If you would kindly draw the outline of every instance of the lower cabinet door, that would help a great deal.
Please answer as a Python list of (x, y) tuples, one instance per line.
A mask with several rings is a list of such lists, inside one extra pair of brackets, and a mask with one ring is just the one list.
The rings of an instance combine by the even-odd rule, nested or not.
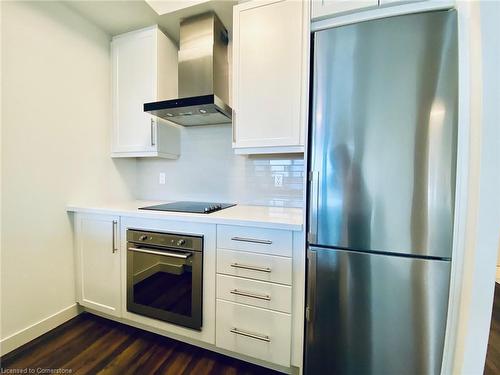
[(225, 301), (217, 300), (216, 317), (217, 315), (216, 334), (216, 346), (228, 350), (286, 367), (290, 367), (291, 335), (291, 315), (287, 314)]
[(104, 215), (77, 215), (76, 224), (76, 253), (77, 275), (77, 300), (83, 306), (115, 316), (121, 316), (120, 254), (119, 237), (119, 217)]

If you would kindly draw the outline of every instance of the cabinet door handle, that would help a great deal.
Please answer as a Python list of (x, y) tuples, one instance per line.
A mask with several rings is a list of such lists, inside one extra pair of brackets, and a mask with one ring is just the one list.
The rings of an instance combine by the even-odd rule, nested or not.
[(263, 300), (270, 301), (271, 299), (270, 295), (264, 295), (252, 293), (251, 292), (241, 291), (237, 289), (234, 289), (229, 292), (232, 294), (248, 297)]
[(236, 143), (236, 135), (235, 137), (236, 128), (235, 130), (236, 124), (236, 112), (233, 108), (232, 113), (232, 139), (233, 143)]
[(116, 253), (118, 249), (117, 249), (116, 245), (117, 225), (118, 224), (117, 220), (113, 220), (112, 225), (112, 253)]
[(269, 273), (271, 272), (271, 268), (267, 267), (261, 267), (246, 265), (237, 263), (233, 263), (229, 266), (236, 268), (251, 270), (256, 271)]
[(156, 143), (155, 134), (154, 121), (152, 117), (151, 120), (151, 146), (155, 146)]
[(235, 241), (246, 242), (262, 244), (266, 244), (268, 245), (272, 244), (272, 241), (270, 240), (265, 240), (249, 238), (241, 237), (232, 237), (231, 240)]
[(269, 336), (267, 335), (263, 335), (247, 331), (241, 330), (237, 328), (233, 328), (229, 331), (232, 333), (236, 333), (234, 334), (240, 335), (251, 338), (267, 342), (270, 342), (271, 340)]

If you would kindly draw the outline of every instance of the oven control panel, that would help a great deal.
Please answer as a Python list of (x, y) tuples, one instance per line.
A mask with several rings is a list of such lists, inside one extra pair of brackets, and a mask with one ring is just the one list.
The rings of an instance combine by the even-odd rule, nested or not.
[(139, 230), (133, 229), (127, 229), (127, 241), (130, 242), (152, 246), (199, 251), (203, 251), (203, 236), (198, 236), (186, 235), (175, 233), (171, 233)]

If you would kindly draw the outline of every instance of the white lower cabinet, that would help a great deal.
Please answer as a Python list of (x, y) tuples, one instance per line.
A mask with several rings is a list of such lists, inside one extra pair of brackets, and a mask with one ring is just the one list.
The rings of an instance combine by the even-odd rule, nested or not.
[(244, 355), (285, 367), (291, 367), (292, 325), (292, 308), (293, 277), (292, 273), (293, 235), (291, 231), (239, 226), (221, 225), (217, 227), (217, 271), (216, 346)]
[[(101, 312), (126, 324), (139, 324), (146, 329), (150, 328), (178, 339), (184, 337), (194, 344), (198, 342), (223, 350), (225, 354), (241, 355), (264, 366), (301, 367), (302, 351), (295, 348), (301, 346), (303, 317), (301, 313), (303, 306), (297, 307), (297, 290), (293, 284), (296, 278), (292, 276), (292, 250), (296, 244), (296, 235), (291, 231), (239, 226), (202, 224), (115, 216), (100, 214), (77, 213), (74, 218), (75, 237), (76, 285), (77, 302), (91, 311)], [(126, 232), (128, 228), (138, 228), (157, 232), (192, 233), (204, 236), (203, 265), (203, 326), (201, 332), (187, 329), (183, 327), (126, 311), (126, 288), (127, 260), (125, 250)], [(271, 254), (289, 254), (289, 256), (265, 254), (267, 248)], [(299, 289), (303, 283), (295, 281)]]
[(77, 214), (75, 219), (76, 239), (75, 243), (76, 257), (76, 270), (77, 300), (80, 305), (111, 315), (121, 317), (121, 291), (119, 217), (104, 215)]
[(259, 308), (218, 300), (216, 311), (217, 320), (216, 331), (216, 345), (221, 348), (253, 357), (287, 367), (290, 366), (291, 332), (290, 328), (291, 324), (291, 315)]

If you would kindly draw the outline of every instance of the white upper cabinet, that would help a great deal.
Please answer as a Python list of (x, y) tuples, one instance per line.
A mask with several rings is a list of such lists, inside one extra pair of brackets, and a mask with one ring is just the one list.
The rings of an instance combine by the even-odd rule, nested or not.
[(144, 103), (162, 100), (175, 99), (177, 95), (177, 46), (156, 26), (154, 26), (114, 37), (111, 44), (112, 48), (113, 123), (112, 140), (112, 157), (154, 157), (177, 158), (179, 154), (179, 129), (143, 111)]
[(120, 254), (119, 217), (103, 215), (88, 215), (84, 214), (76, 216), (76, 240), (77, 290), (77, 300), (81, 305), (115, 316), (121, 316), (121, 293)]
[(409, 3), (419, 2), (424, 1), (428, 1), (426, 0), (379, 0), (379, 5), (397, 5)]
[(379, 4), (378, 0), (312, 0), (312, 19), (328, 16), (333, 14), (351, 11), (363, 8), (372, 7), (377, 7)]
[(373, 9), (382, 6), (399, 5), (418, 2), (427, 0), (312, 0), (311, 19), (320, 19), (346, 12), (350, 12), (367, 9)]
[(236, 153), (265, 153), (304, 152), (305, 107), (307, 92), (307, 80), (306, 67), (307, 41), (305, 34), (304, 10), (306, 2), (291, 0), (283, 1), (250, 1), (235, 6), (233, 12), (233, 145)]

